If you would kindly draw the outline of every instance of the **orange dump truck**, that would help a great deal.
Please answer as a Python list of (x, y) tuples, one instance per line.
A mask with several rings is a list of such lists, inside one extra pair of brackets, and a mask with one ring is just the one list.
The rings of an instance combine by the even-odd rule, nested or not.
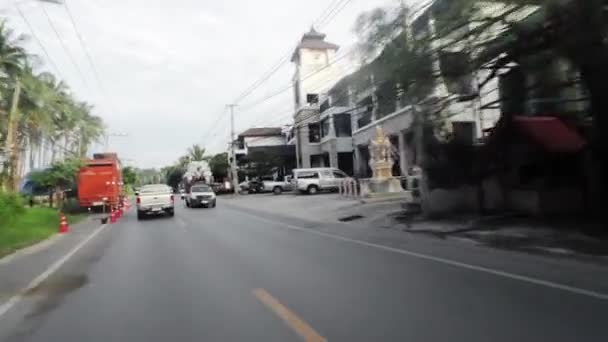
[(84, 208), (101, 207), (105, 204), (116, 207), (120, 202), (123, 194), (123, 180), (118, 158), (115, 153), (104, 153), (102, 154), (95, 154), (93, 159), (86, 161), (80, 171), (78, 177), (78, 195), (79, 205)]

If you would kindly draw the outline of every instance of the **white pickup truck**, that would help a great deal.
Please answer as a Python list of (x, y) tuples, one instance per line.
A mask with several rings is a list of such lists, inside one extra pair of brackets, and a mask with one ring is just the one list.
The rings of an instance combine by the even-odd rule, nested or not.
[(264, 180), (262, 183), (262, 191), (265, 192), (271, 192), (276, 195), (280, 195), (281, 194), (285, 191), (289, 191), (293, 190), (293, 186), (289, 180), (281, 181), (268, 181)]
[(142, 187), (136, 192), (137, 218), (141, 221), (145, 216), (154, 214), (156, 215), (165, 214), (170, 216), (174, 216), (174, 195), (171, 187), (163, 184), (156, 184), (152, 185), (146, 185)]

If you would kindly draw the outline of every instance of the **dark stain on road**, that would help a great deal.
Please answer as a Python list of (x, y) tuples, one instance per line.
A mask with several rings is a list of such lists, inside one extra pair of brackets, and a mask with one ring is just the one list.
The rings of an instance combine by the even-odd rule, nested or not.
[(349, 222), (364, 218), (360, 215), (352, 215), (350, 216), (343, 217), (338, 219), (338, 221), (343, 222)]
[(67, 274), (65, 275), (51, 277), (34, 288), (24, 293), (24, 298), (33, 300), (33, 309), (22, 318), (24, 318), (6, 338), (5, 342), (16, 342), (27, 341), (36, 330), (40, 327), (44, 320), (45, 315), (52, 311), (59, 306), (67, 295), (85, 286), (89, 281), (87, 276), (82, 274), (74, 275)]
[(57, 307), (65, 296), (69, 293), (74, 291), (84, 286), (88, 283), (88, 277), (85, 275), (65, 275), (60, 277), (46, 281), (25, 293), (25, 297), (37, 297), (37, 303), (33, 311), (28, 314), (25, 318), (31, 318), (45, 314)]

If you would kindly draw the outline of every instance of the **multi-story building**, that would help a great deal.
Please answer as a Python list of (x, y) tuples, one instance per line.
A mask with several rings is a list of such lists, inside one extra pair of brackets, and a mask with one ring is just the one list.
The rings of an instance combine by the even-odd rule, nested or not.
[[(247, 164), (251, 158), (255, 158), (255, 154), (262, 154), (268, 156), (272, 156), (277, 164), (276, 177), (281, 178), (290, 173), (295, 166), (295, 146), (288, 143), (289, 139), (289, 129), (278, 127), (262, 127), (258, 128), (251, 128), (239, 134), (236, 143), (236, 148), (235, 152), (238, 165)], [(256, 175), (259, 176), (270, 176), (268, 175)]]
[[(348, 160), (352, 165), (352, 148), (349, 141), (344, 141), (336, 136), (333, 121), (329, 119), (334, 114), (321, 115), (321, 101), (328, 90), (342, 75), (342, 71), (336, 62), (336, 53), (339, 47), (335, 44), (325, 41), (326, 35), (318, 32), (312, 28), (308, 33), (304, 34), (292, 57), (292, 61), (296, 68), (293, 80), (295, 114), (294, 115), (294, 141), (296, 146), (297, 166), (302, 168), (330, 166), (337, 167), (339, 159)], [(340, 153), (351, 153), (350, 157)]]
[[(464, 27), (441, 35), (442, 39), (429, 39), (431, 77), (432, 85), (426, 97), (415, 101), (403, 94), (398, 84), (379, 78), (371, 70), (382, 69), (382, 55), (366, 67), (344, 78), (327, 92), (328, 102), (322, 102), (320, 113), (321, 119), (327, 118), (330, 133), (334, 133), (336, 113), (350, 115), (351, 125), (348, 131), (352, 134), (351, 142), (354, 158), (353, 173), (360, 177), (370, 177), (368, 144), (376, 133), (375, 127), (380, 125), (393, 143), (393, 157), (396, 162), (393, 171), (394, 176), (406, 175), (408, 168), (420, 162), (414, 147), (416, 136), (413, 124), (418, 111), (439, 108), (433, 116), (440, 118), (434, 122), (436, 129), (434, 134), (438, 140), (456, 138), (471, 143), (480, 141), (488, 129), (493, 128), (500, 117), (499, 77), (489, 77), (492, 71), (487, 68), (480, 68), (464, 73), (460, 70), (454, 72), (453, 65), (464, 65), (474, 57), (467, 39), (461, 39), (463, 30), (473, 30), (477, 24), (472, 20), (469, 28)], [(419, 39), (437, 36), (438, 24), (435, 15), (445, 1), (439, 0), (417, 17), (406, 29), (408, 36)], [(513, 10), (513, 6), (497, 3), (493, 3), (478, 14), (488, 18), (503, 16), (507, 12), (508, 20), (515, 21), (525, 18), (535, 11), (534, 7)], [(495, 26), (488, 29), (480, 39), (490, 41), (504, 31), (505, 23), (497, 20)], [(335, 145), (345, 147), (347, 139), (343, 136)], [(433, 103), (425, 108), (411, 106), (412, 101), (418, 104)], [(487, 56), (487, 62), (499, 58), (497, 54)], [(488, 80), (481, 88), (480, 81)], [(326, 139), (333, 142), (331, 135)]]

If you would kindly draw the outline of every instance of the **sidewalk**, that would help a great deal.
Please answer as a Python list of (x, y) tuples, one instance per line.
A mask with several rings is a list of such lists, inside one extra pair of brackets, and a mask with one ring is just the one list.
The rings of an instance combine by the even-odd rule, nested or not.
[(269, 194), (261, 194), (227, 198), (230, 204), (248, 209), (318, 223), (339, 223), (355, 226), (400, 231), (406, 234), (420, 234), (435, 238), (507, 250), (560, 257), (574, 258), (582, 261), (608, 265), (608, 235), (593, 235), (588, 232), (603, 232), (602, 227), (560, 222), (547, 223), (519, 217), (501, 216), (480, 217), (475, 215), (456, 215), (448, 219), (436, 220), (422, 220), (404, 216), (400, 201), (391, 201), (376, 203), (363, 203), (359, 201), (347, 200), (336, 194), (325, 194), (312, 196), (288, 194), (277, 196)]

